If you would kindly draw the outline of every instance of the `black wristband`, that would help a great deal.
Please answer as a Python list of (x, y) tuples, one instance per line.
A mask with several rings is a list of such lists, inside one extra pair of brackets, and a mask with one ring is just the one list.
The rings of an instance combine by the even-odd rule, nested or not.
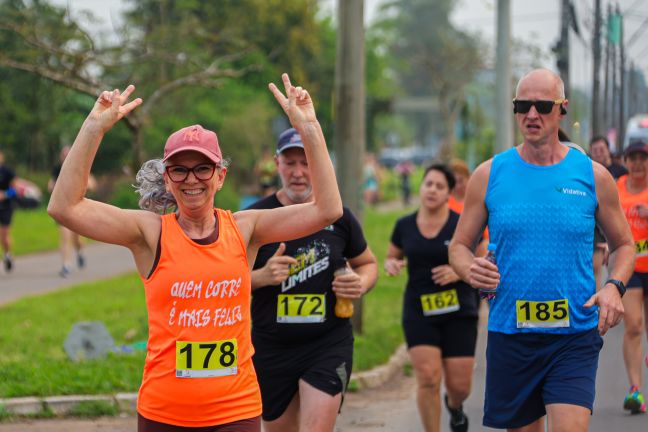
[(622, 298), (626, 291), (626, 288), (623, 282), (619, 280), (615, 279), (608, 279), (605, 283), (605, 285), (609, 284), (613, 284), (617, 289)]

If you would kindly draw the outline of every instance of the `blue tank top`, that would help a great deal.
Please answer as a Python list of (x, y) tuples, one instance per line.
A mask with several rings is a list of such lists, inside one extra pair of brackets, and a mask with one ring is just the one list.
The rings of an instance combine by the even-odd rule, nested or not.
[(501, 277), (496, 297), (490, 302), (489, 331), (508, 333), (542, 333), (565, 334), (580, 332), (596, 327), (598, 322), (598, 307), (588, 308), (582, 307), (595, 291), (592, 257), (595, 214), (598, 205), (591, 159), (571, 148), (564, 159), (552, 166), (540, 166), (529, 164), (522, 159), (515, 147), (493, 158), (485, 199), (485, 204), (489, 214), (488, 225), (491, 243), (497, 244), (496, 258)]

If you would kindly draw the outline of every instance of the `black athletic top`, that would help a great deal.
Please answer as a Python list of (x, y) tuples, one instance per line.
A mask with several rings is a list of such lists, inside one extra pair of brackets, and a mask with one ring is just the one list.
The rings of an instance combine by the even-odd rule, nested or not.
[[(350, 320), (336, 317), (334, 313), (336, 298), (332, 290), (333, 273), (338, 268), (344, 266), (344, 259), (350, 259), (358, 256), (366, 250), (367, 246), (360, 224), (349, 209), (345, 207), (342, 217), (322, 230), (306, 237), (286, 242), (286, 249), (284, 255), (294, 257), (300, 263), (290, 270), (290, 276), (280, 285), (261, 287), (252, 291), (252, 335), (255, 343), (264, 342), (287, 344), (298, 344), (316, 338), (334, 331), (351, 332)], [(260, 247), (254, 266), (255, 270), (264, 266), (269, 258), (276, 252), (280, 243), (273, 243)], [(270, 209), (282, 206), (275, 193), (253, 204), (249, 209)]]
[(392, 244), (401, 249), (407, 258), (408, 280), (404, 296), (403, 311), (403, 321), (430, 320), (435, 321), (455, 316), (474, 317), (478, 315), (479, 296), (477, 291), (461, 280), (455, 283), (444, 286), (437, 285), (432, 279), (432, 268), (449, 263), (448, 256), (448, 245), (454, 233), (460, 215), (450, 210), (448, 219), (436, 237), (429, 239), (422, 235), (416, 223), (416, 212), (398, 220), (391, 237)]
[[(11, 184), (15, 177), (14, 171), (10, 168), (4, 165), (0, 165), (0, 191), (6, 192), (10, 188)], [(8, 198), (0, 199), (0, 210), (4, 210), (12, 208), (12, 199)]]

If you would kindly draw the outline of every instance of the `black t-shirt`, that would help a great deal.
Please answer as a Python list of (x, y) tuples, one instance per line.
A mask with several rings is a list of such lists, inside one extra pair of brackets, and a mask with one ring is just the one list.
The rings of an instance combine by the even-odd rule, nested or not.
[[(0, 165), (0, 191), (6, 192), (11, 186), (11, 184), (15, 177), (14, 171), (10, 168), (4, 165)], [(2, 199), (0, 202), (0, 209), (7, 209), (11, 208), (12, 199)]]
[(607, 168), (615, 180), (624, 175), (628, 174), (628, 170), (623, 166), (614, 162), (611, 162), (613, 163), (609, 166)]
[[(462, 316), (476, 317), (478, 313), (479, 297), (477, 291), (461, 280), (453, 284), (442, 286), (437, 285), (432, 279), (432, 268), (449, 263), (448, 256), (448, 245), (454, 233), (460, 215), (450, 210), (448, 219), (436, 237), (429, 239), (422, 235), (416, 223), (416, 212), (398, 220), (392, 234), (391, 243), (401, 249), (407, 258), (408, 280), (404, 296), (403, 311), (403, 321), (427, 320), (438, 321), (448, 318)], [(452, 296), (451, 290), (456, 290), (456, 298), (459, 302), (457, 311), (457, 303)], [(437, 296), (428, 295), (445, 292)], [(424, 305), (427, 310), (424, 315)]]
[[(286, 242), (286, 249), (284, 255), (296, 258), (299, 264), (290, 270), (290, 276), (281, 285), (260, 287), (252, 292), (252, 332), (255, 343), (266, 341), (273, 343), (290, 344), (298, 344), (327, 334), (334, 331), (351, 332), (350, 320), (336, 317), (334, 313), (336, 298), (332, 290), (333, 273), (347, 259), (355, 258), (365, 251), (367, 246), (360, 224), (349, 209), (345, 207), (342, 217), (324, 229), (306, 237)], [(262, 268), (277, 249), (280, 243), (273, 243), (260, 247), (253, 269)], [(249, 209), (268, 209), (282, 207), (275, 193), (253, 204)]]

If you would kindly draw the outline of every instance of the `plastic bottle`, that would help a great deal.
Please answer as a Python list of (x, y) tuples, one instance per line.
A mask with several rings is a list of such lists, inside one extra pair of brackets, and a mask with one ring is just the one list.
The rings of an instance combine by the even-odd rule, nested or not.
[[(485, 259), (494, 264), (496, 264), (496, 253), (497, 245), (493, 243), (489, 243), (487, 249), (488, 251)], [(484, 299), (491, 300), (496, 296), (497, 288), (491, 289), (480, 288), (479, 291), (480, 297)]]
[[(336, 296), (335, 315), (340, 318), (349, 318), (353, 315), (354, 311), (354, 307), (351, 299), (338, 297)], [(334, 271), (334, 278), (351, 272), (351, 270), (347, 265), (345, 259), (339, 264), (343, 264)]]

